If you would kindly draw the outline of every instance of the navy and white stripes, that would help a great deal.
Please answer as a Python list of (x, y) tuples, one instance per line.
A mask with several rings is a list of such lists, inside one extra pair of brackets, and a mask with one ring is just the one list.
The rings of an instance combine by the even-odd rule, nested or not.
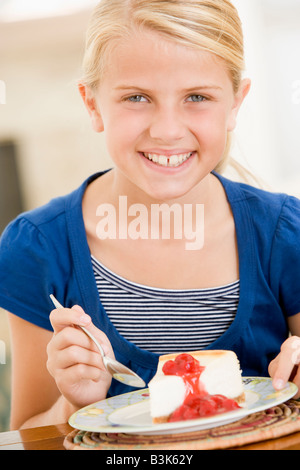
[(174, 352), (182, 352), (190, 350), (200, 350), (211, 344), (227, 330), (235, 318), (239, 300), (239, 281), (218, 288), (189, 290), (169, 290), (150, 287), (134, 283), (116, 275), (92, 257), (92, 263), (97, 286), (101, 302), (114, 326), (122, 336), (142, 349), (150, 351), (161, 355)]

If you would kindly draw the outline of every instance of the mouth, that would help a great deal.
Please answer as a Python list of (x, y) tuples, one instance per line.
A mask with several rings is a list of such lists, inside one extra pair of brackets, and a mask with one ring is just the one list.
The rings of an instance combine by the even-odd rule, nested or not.
[(160, 154), (148, 153), (142, 152), (142, 155), (149, 160), (154, 163), (160, 166), (168, 168), (176, 168), (180, 166), (184, 163), (191, 158), (194, 153), (194, 152), (185, 153), (181, 154), (168, 155), (168, 156)]

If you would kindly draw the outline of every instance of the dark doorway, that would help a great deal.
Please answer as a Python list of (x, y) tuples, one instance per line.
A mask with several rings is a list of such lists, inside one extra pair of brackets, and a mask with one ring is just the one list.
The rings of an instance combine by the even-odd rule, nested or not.
[(10, 142), (0, 142), (0, 235), (8, 223), (23, 211), (23, 207), (21, 195), (16, 156), (16, 147), (14, 143)]

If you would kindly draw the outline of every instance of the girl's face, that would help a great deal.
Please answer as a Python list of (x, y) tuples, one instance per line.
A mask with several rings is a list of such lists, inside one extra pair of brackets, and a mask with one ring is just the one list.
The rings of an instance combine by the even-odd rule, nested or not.
[(131, 189), (141, 190), (154, 199), (169, 200), (184, 196), (209, 174), (216, 166), (222, 157), (226, 146), (227, 132), (234, 130), (237, 113), (250, 84), (244, 81), (239, 92), (234, 94), (232, 84), (224, 62), (211, 53), (193, 50), (166, 40), (154, 32), (137, 33), (132, 38), (117, 45), (110, 55), (103, 80), (95, 92), (81, 86), (81, 92), (92, 118), (94, 129), (98, 132), (105, 131), (108, 151), (115, 165), (115, 171), (123, 184), (130, 184)]

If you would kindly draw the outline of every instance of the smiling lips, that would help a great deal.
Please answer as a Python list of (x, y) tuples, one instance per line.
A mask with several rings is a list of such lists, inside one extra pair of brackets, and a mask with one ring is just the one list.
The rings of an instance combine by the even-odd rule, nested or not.
[(144, 158), (145, 157), (152, 162), (164, 167), (174, 167), (174, 168), (179, 166), (189, 159), (193, 154), (195, 152), (189, 152), (189, 153), (169, 155), (168, 156), (159, 154), (149, 153), (143, 153)]

